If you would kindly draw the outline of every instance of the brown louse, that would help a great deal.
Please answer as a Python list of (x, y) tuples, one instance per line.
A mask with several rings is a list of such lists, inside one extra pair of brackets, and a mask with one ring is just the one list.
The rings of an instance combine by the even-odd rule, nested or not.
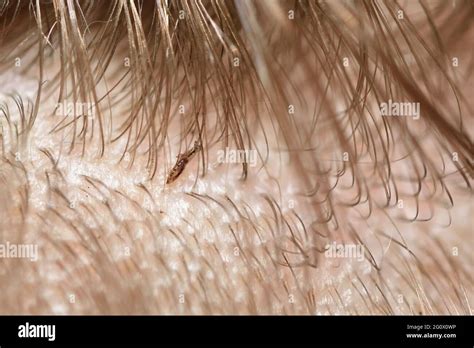
[(196, 153), (200, 150), (201, 150), (201, 145), (200, 141), (195, 141), (193, 147), (189, 150), (184, 153), (178, 155), (176, 163), (171, 170), (168, 175), (167, 179), (166, 184), (169, 184), (175, 181), (181, 174), (184, 170), (187, 164)]

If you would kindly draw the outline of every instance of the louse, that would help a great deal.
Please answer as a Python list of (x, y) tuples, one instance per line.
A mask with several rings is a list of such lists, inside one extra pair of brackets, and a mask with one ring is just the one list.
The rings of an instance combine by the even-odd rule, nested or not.
[(186, 165), (199, 150), (201, 150), (201, 145), (200, 141), (195, 141), (193, 147), (189, 150), (184, 153), (178, 155), (176, 163), (173, 167), (168, 175), (167, 179), (166, 184), (169, 184), (173, 182), (181, 175), (184, 170)]

